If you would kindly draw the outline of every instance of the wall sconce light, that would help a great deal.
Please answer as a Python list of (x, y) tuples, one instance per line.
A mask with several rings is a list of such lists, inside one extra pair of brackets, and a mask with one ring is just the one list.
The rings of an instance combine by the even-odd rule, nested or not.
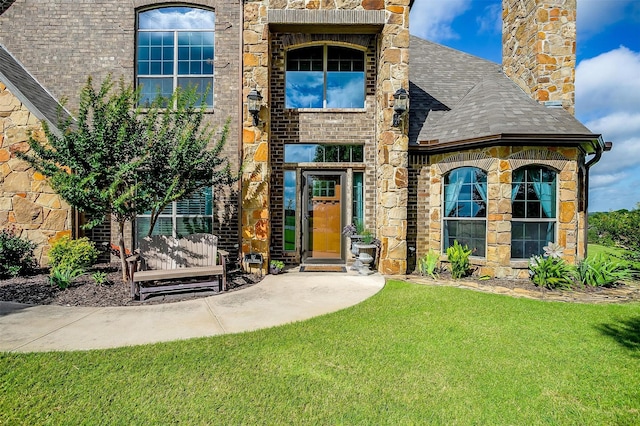
[(263, 98), (259, 91), (253, 88), (247, 96), (248, 112), (252, 115), (253, 119), (253, 125), (256, 126), (259, 124), (259, 117), (258, 117), (260, 110)]
[(409, 94), (404, 88), (400, 88), (393, 94), (394, 100), (394, 107), (393, 124), (392, 122), (393, 127), (400, 127), (401, 116), (408, 111), (409, 103)]

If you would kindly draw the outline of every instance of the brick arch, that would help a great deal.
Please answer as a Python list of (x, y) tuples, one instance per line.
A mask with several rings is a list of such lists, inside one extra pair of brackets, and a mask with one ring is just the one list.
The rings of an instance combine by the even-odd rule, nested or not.
[(142, 10), (155, 8), (170, 7), (174, 6), (181, 7), (196, 7), (207, 8), (213, 10), (217, 1), (209, 0), (189, 0), (188, 2), (178, 3), (174, 1), (166, 0), (134, 0), (133, 3), (135, 10), (143, 9)]
[(454, 169), (461, 167), (475, 167), (488, 172), (492, 165), (495, 159), (490, 157), (483, 153), (478, 152), (476, 153), (459, 153), (446, 158), (435, 165), (440, 170), (440, 174), (444, 174)]
[(330, 44), (340, 45), (366, 51), (370, 43), (372, 36), (368, 35), (348, 34), (316, 34), (297, 33), (293, 34), (283, 34), (282, 39), (283, 48), (286, 50), (320, 44)]
[(508, 160), (510, 164), (511, 169), (515, 170), (524, 166), (535, 165), (542, 165), (550, 167), (557, 171), (561, 171), (569, 160), (558, 152), (538, 149), (529, 149), (511, 155)]

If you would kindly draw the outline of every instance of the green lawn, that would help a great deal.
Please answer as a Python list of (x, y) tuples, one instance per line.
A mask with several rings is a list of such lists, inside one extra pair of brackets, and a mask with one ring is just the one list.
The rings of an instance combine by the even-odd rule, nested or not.
[(447, 287), (430, 287), (391, 281), (380, 294), (353, 308), (304, 322), (257, 332), (115, 350), (66, 353), (26, 354), (0, 354), (0, 424), (317, 424), (408, 425), (412, 424), (565, 425), (640, 424), (640, 304), (612, 305), (563, 304), (513, 298)]

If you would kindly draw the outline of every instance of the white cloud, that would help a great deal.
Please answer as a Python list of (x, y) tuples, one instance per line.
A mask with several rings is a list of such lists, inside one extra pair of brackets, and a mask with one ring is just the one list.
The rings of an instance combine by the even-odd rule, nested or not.
[(491, 34), (500, 34), (502, 31), (502, 3), (496, 3), (485, 7), (482, 14), (476, 17), (476, 21), (479, 27), (478, 32), (480, 34), (486, 33)]
[(149, 29), (214, 29), (214, 13), (206, 10), (201, 9), (178, 7), (165, 7), (151, 10), (140, 14), (140, 28)]
[(581, 35), (585, 35), (587, 38), (600, 32), (608, 26), (617, 22), (625, 18), (627, 7), (632, 4), (634, 0), (577, 0), (577, 25)]
[(410, 26), (412, 34), (431, 41), (438, 42), (459, 38), (459, 35), (454, 32), (451, 25), (454, 19), (469, 9), (471, 0), (417, 0), (412, 7)]
[(586, 119), (622, 111), (640, 111), (640, 52), (635, 52), (622, 46), (617, 49), (602, 54), (593, 58), (582, 60), (576, 68), (576, 107), (577, 115)]
[(640, 54), (622, 46), (619, 48), (580, 62), (576, 70), (576, 107), (577, 115), (592, 132), (602, 134), (604, 139), (613, 142), (613, 150), (603, 154), (602, 159), (591, 169), (590, 188), (590, 211), (604, 211), (635, 208), (640, 199), (640, 95)]

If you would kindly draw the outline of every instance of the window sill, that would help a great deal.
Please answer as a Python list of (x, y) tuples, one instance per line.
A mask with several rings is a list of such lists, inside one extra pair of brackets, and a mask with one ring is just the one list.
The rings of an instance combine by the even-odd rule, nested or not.
[(527, 259), (512, 259), (510, 262), (510, 266), (511, 268), (522, 269), (527, 269), (529, 265), (529, 260)]
[(367, 112), (367, 109), (363, 107), (364, 108), (286, 108), (286, 110), (293, 111), (308, 113), (362, 113)]

